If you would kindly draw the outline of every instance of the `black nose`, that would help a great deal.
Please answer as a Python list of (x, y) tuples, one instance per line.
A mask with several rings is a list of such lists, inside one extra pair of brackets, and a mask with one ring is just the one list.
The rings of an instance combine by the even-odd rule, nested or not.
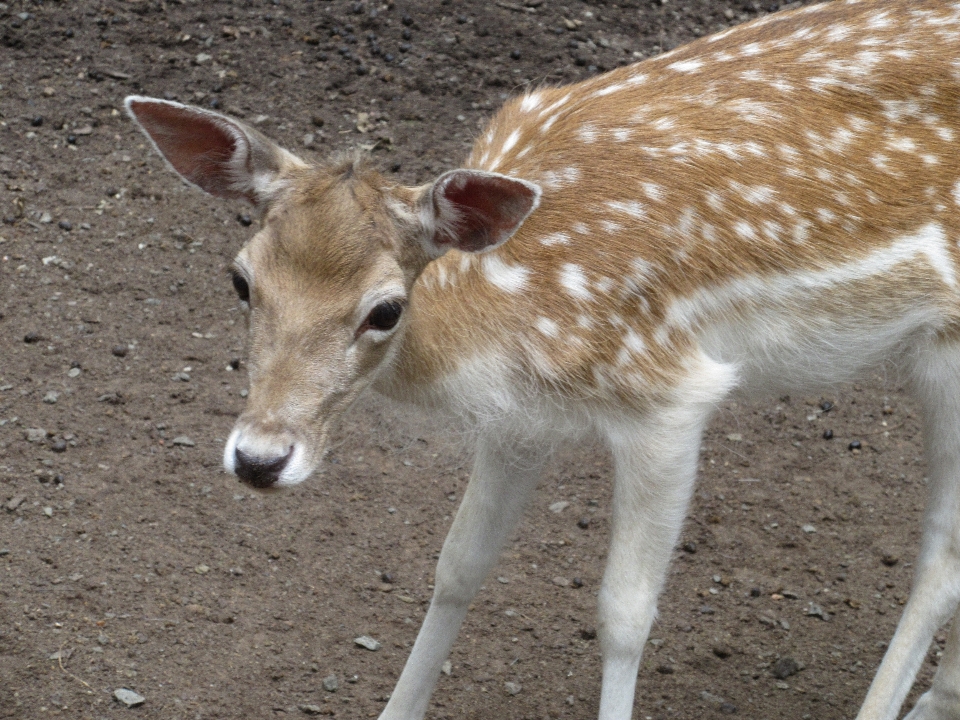
[(235, 452), (235, 473), (242, 481), (256, 488), (269, 488), (279, 480), (280, 475), (293, 454), (292, 446), (285, 455), (277, 457), (259, 457), (246, 454), (238, 448)]

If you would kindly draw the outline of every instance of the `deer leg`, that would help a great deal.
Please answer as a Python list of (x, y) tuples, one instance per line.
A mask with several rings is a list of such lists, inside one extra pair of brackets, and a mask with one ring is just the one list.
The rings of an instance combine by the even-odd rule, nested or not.
[(905, 720), (960, 720), (960, 611), (954, 615), (945, 651), (933, 681), (931, 689), (920, 698), (911, 712), (906, 716)]
[(643, 422), (608, 429), (606, 434), (612, 450), (616, 474), (614, 491), (610, 551), (598, 600), (599, 634), (603, 659), (603, 674), (599, 720), (630, 720), (632, 712), (636, 680), (643, 648), (656, 613), (656, 602), (664, 583), (671, 555), (677, 541), (693, 490), (701, 435), (712, 408), (704, 403), (655, 413)]
[(495, 440), (479, 442), (472, 476), (462, 502), (443, 546), (436, 571), (434, 595), (416, 641), (389, 702), (380, 716), (381, 720), (420, 720), (426, 712), (430, 697), (471, 601), (497, 559), (505, 538), (515, 527), (526, 506), (546, 459), (546, 453), (518, 451)]
[[(935, 633), (955, 612), (960, 602), (960, 345), (941, 343), (922, 350), (915, 361), (913, 383), (924, 410), (924, 437), (929, 479), (929, 495), (923, 523), (923, 539), (910, 597), (889, 647), (856, 720), (891, 720), (896, 717), (921, 665)], [(932, 687), (909, 716), (913, 720), (960, 720), (960, 652), (955, 629), (951, 634), (951, 642)]]

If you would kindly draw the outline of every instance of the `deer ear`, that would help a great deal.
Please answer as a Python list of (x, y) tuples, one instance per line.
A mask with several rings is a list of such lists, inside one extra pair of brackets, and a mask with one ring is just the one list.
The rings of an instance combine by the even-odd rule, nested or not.
[(425, 246), (431, 256), (438, 257), (451, 248), (467, 252), (480, 252), (497, 247), (510, 238), (539, 204), (541, 193), (540, 187), (534, 183), (484, 171), (459, 169), (447, 172), (440, 176), (423, 196), (420, 215), (426, 230)]
[(251, 128), (220, 114), (174, 102), (130, 95), (125, 101), (126, 110), (174, 170), (186, 180), (213, 195), (225, 198), (242, 198), (259, 207), (267, 205), (285, 185), (285, 177), (292, 170), (306, 166), (304, 162)]

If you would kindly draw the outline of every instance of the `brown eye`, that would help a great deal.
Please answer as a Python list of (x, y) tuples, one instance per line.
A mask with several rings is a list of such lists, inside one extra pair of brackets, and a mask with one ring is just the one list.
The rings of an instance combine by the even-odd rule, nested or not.
[(245, 278), (240, 274), (235, 271), (232, 275), (232, 284), (240, 300), (243, 302), (249, 303), (250, 297), (249, 285)]
[(395, 327), (402, 313), (403, 307), (399, 302), (383, 302), (374, 307), (369, 315), (365, 324), (368, 328), (381, 331), (386, 331)]

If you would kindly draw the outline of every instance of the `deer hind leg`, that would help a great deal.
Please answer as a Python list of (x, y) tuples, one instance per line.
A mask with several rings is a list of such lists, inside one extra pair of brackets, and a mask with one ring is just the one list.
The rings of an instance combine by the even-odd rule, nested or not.
[(666, 577), (669, 562), (680, 533), (694, 486), (701, 435), (715, 404), (731, 387), (733, 379), (730, 368), (707, 361), (682, 394), (683, 400), (675, 406), (649, 412), (641, 421), (611, 423), (604, 428), (613, 456), (616, 475), (614, 490), (610, 550), (598, 600), (599, 634), (604, 665), (599, 715), (600, 720), (631, 720), (635, 688), (642, 651), (656, 613), (656, 603)]
[(527, 504), (547, 458), (547, 452), (517, 449), (498, 439), (486, 439), (479, 442), (471, 480), (442, 549), (436, 571), (433, 599), (397, 685), (381, 716), (381, 720), (420, 720), (426, 712), (430, 697), (471, 601), (498, 557), (504, 540), (515, 527)]
[[(856, 720), (891, 720), (895, 718), (912, 685), (936, 631), (955, 613), (960, 602), (960, 342), (939, 340), (918, 351), (913, 362), (913, 385), (924, 411), (923, 431), (929, 479), (929, 494), (923, 522), (923, 537), (910, 597), (891, 642)], [(955, 624), (948, 647), (932, 687), (909, 716), (911, 720), (960, 720), (960, 650)]]

